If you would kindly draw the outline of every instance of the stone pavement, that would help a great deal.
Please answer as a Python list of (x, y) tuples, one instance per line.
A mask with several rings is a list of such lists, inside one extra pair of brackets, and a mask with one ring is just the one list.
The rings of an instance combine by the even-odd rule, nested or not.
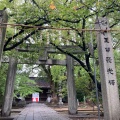
[(32, 104), (28, 104), (19, 114), (16, 118), (13, 119), (15, 120), (71, 120), (71, 119), (64, 115), (58, 113), (54, 110), (42, 103), (30, 103)]

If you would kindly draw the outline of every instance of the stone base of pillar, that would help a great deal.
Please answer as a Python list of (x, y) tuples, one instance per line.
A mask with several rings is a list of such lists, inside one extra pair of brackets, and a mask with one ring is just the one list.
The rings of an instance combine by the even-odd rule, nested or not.
[(78, 114), (78, 110), (77, 112), (75, 108), (75, 110), (72, 109), (67, 112), (71, 115), (73, 115)]

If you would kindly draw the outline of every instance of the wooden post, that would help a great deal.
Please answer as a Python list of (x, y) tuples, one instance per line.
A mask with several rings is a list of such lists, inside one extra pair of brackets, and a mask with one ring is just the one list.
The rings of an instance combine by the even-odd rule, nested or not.
[[(103, 101), (104, 115), (104, 119), (107, 120), (120, 120), (120, 109), (119, 100), (118, 87), (116, 78), (116, 74), (114, 60), (112, 44), (111, 38), (110, 31), (99, 31), (98, 33), (97, 31), (98, 47), (99, 60), (100, 66), (100, 75), (101, 81), (102, 95)], [(96, 24), (96, 29), (100, 29), (109, 30), (108, 20), (105, 18), (99, 18), (101, 19), (97, 19)]]
[[(0, 67), (1, 65), (2, 54), (3, 52), (4, 42), (6, 30), (6, 25), (2, 25), (2, 23), (7, 23), (7, 17), (8, 19), (6, 12), (4, 10), (0, 10)], [(3, 28), (3, 26), (4, 26), (4, 27)]]
[(76, 91), (75, 87), (74, 74), (74, 65), (73, 58), (67, 55), (67, 84), (68, 98), (68, 110), (69, 114), (77, 114), (77, 106)]
[(11, 111), (13, 98), (14, 86), (15, 77), (16, 73), (17, 65), (17, 60), (15, 58), (11, 57), (9, 63), (8, 73), (7, 76), (6, 85), (4, 97), (4, 100), (2, 108), (2, 116), (6, 117), (9, 116)]

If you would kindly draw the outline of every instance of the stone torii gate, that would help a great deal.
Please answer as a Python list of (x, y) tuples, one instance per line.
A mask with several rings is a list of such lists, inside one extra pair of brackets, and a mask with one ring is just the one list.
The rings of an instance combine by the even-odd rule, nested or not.
[[(75, 88), (74, 73), (74, 62), (72, 57), (71, 59), (71, 57), (67, 55), (67, 59), (65, 60), (54, 60), (50, 59), (42, 60), (45, 58), (41, 58), (43, 59), (36, 62), (34, 62), (31, 64), (35, 63), (33, 64), (46, 65), (63, 65), (67, 67), (67, 83), (68, 99), (68, 110), (69, 114), (76, 114), (77, 112), (77, 105), (76, 92)], [(4, 103), (2, 109), (2, 116), (9, 116), (10, 114), (10, 113), (12, 106), (13, 94), (14, 88), (15, 72), (16, 74), (17, 62), (18, 64), (22, 64), (24, 63), (19, 63), (19, 59), (18, 61), (18, 63), (16, 59), (12, 57), (13, 58), (7, 58), (5, 57), (4, 59), (4, 56), (2, 62), (7, 63), (9, 63), (9, 68), (6, 82), (6, 86), (4, 99)]]
[[(68, 110), (69, 114), (76, 114), (77, 112), (77, 105), (76, 92), (75, 88), (74, 73), (74, 65), (78, 65), (79, 64), (70, 57), (71, 56), (66, 55), (66, 59), (64, 60), (47, 59), (47, 54), (50, 53), (64, 54), (62, 53), (54, 48), (55, 47), (50, 46), (46, 46), (44, 47), (40, 47), (36, 49), (39, 51), (43, 51), (43, 55), (41, 55), (38, 61), (33, 61), (31, 62), (28, 58), (26, 61), (16, 60), (18, 61), (14, 60), (16, 58), (10, 58), (6, 56), (3, 56), (2, 62), (7, 63), (9, 63), (9, 67), (8, 76), (6, 82), (6, 88), (3, 107), (2, 108), (2, 116), (9, 116), (12, 106), (12, 96), (14, 88), (13, 89), (14, 83), (16, 67), (16, 64), (30, 64), (47, 65), (62, 65), (67, 67), (67, 82), (68, 100)], [(75, 46), (59, 46), (62, 49), (70, 51), (73, 47), (75, 48), (75, 51), (72, 50), (71, 53), (77, 54), (83, 52), (79, 47)], [(25, 49), (26, 48), (17, 48), (15, 49), (19, 52), (32, 52), (36, 50), (33, 50), (37, 48), (30, 46)], [(11, 76), (13, 76), (13, 79), (11, 79)], [(11, 68), (11, 64), (13, 65)]]

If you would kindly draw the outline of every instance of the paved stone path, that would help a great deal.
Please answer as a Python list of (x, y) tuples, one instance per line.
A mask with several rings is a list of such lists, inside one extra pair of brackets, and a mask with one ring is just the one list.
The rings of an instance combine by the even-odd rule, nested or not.
[(63, 115), (58, 113), (54, 110), (49, 107), (48, 108), (45, 104), (39, 103), (30, 103), (32, 104), (28, 104), (25, 108), (26, 109), (24, 109), (19, 113), (18, 117), (14, 118), (14, 120), (72, 120), (66, 116)]

